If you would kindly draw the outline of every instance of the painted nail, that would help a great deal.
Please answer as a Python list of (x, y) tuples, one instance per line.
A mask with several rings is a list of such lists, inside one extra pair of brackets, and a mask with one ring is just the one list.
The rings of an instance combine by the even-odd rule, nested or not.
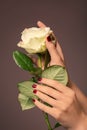
[(34, 88), (33, 93), (36, 94), (37, 92), (36, 88), (35, 90)]
[(35, 84), (33, 84), (32, 87), (35, 88), (38, 86)]
[(52, 41), (51, 40), (51, 37), (49, 35), (47, 38), (48, 42)]
[(32, 99), (33, 102), (35, 102), (35, 99)]
[(41, 81), (43, 79), (39, 77), (38, 80), (39, 81)]

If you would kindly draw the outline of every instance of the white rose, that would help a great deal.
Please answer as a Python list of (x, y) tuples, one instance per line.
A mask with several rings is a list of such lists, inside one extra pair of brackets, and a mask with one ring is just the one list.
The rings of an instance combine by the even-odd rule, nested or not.
[(45, 46), (46, 40), (46, 36), (52, 34), (52, 29), (51, 31), (49, 27), (42, 28), (32, 27), (33, 28), (28, 28), (24, 29), (23, 33), (22, 31), (21, 40), (23, 41), (20, 41), (17, 45), (22, 48), (23, 48), (29, 53), (40, 53), (46, 51), (46, 44)]

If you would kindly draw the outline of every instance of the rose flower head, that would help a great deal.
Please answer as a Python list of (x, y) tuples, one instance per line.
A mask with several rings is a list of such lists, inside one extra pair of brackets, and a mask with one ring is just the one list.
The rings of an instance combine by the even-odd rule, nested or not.
[[(53, 36), (52, 35), (53, 31), (48, 27), (40, 28), (34, 27), (30, 27), (32, 28), (27, 28), (23, 30), (21, 37), (21, 41), (17, 44), (19, 47), (24, 48), (27, 52), (32, 54), (35, 53), (42, 53), (46, 51), (46, 43), (45, 45), (46, 41), (46, 37), (49, 35)], [(52, 40), (55, 41), (55, 39)]]

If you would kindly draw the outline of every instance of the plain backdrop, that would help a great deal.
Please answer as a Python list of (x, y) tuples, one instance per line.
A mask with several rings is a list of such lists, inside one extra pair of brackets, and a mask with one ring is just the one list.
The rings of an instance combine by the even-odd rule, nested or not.
[[(47, 130), (47, 127), (44, 121), (43, 115), (41, 111), (37, 108), (34, 108), (31, 110), (26, 111), (22, 112), (19, 103), (17, 99), (18, 94), (17, 83), (26, 80), (28, 80), (30, 76), (29, 73), (18, 68), (14, 62), (12, 56), (13, 51), (16, 50), (20, 50), (17, 46), (17, 44), (20, 40), (21, 32), (22, 32), (24, 28), (28, 27), (37, 26), (36, 23), (39, 20), (43, 21), (46, 25), (51, 27), (56, 35), (63, 49), (68, 69), (70, 75), (72, 80), (76, 83), (83, 92), (83, 93), (87, 95), (87, 34), (87, 1), (85, 0), (1, 0), (0, 3), (0, 130)], [(50, 119), (53, 125), (55, 121), (52, 117), (51, 117), (50, 118)], [(57, 129), (60, 130), (65, 130), (63, 129), (65, 128), (61, 127)], [(23, 51), (25, 50), (20, 49)]]

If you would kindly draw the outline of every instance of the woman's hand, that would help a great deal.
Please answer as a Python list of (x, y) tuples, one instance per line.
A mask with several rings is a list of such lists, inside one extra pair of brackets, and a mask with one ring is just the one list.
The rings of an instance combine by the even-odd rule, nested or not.
[[(54, 65), (58, 65), (65, 66), (63, 53), (61, 48), (58, 42), (55, 43), (57, 44), (53, 44), (50, 39), (50, 36), (47, 36), (46, 41), (46, 46), (49, 52), (51, 59), (49, 65), (50, 66)], [(42, 28), (46, 27), (46, 25), (40, 21), (37, 22), (38, 27)], [(32, 59), (34, 63), (38, 66), (39, 66), (38, 63), (38, 59), (34, 57), (31, 56)], [(44, 67), (44, 60), (43, 58), (42, 65), (42, 70)]]
[[(56, 45), (53, 44), (50, 39), (50, 37), (49, 35), (46, 39), (46, 46), (48, 50), (51, 57), (51, 60), (49, 65), (51, 66), (52, 65), (58, 65), (65, 66), (64, 63), (64, 58), (62, 50), (58, 42), (57, 41)], [(42, 28), (46, 27), (46, 25), (40, 21), (38, 21), (37, 24), (40, 28)]]
[[(36, 87), (34, 91), (35, 94), (40, 98), (42, 102), (35, 100), (35, 105), (43, 111), (49, 114), (54, 117), (57, 121), (65, 127), (69, 129), (70, 130), (86, 130), (87, 128), (86, 122), (87, 120), (87, 114), (86, 116), (83, 107), (86, 106), (81, 103), (87, 101), (87, 98), (85, 101), (85, 98), (79, 89), (71, 82), (69, 87), (67, 87), (63, 85), (58, 82), (53, 80), (41, 78), (43, 79), (37, 83), (45, 84), (45, 86), (38, 84), (32, 86), (35, 87)], [(48, 36), (46, 40), (46, 46), (48, 50), (51, 57), (51, 60), (49, 64), (50, 66), (53, 65), (58, 65), (65, 66), (66, 68), (65, 63), (63, 53), (61, 48), (58, 42), (57, 41), (56, 46), (51, 42), (49, 36)], [(41, 21), (37, 22), (37, 25), (42, 28), (43, 27), (47, 26), (46, 25), (45, 26)], [(51, 105), (52, 107), (45, 105), (44, 102), (45, 102)], [(70, 79), (69, 80), (70, 82)], [(49, 87), (50, 86), (52, 87)]]
[[(83, 112), (79, 105), (79, 104), (76, 97), (75, 93), (72, 89), (65, 86), (56, 81), (49, 79), (42, 78), (37, 82), (41, 83), (31, 86), (35, 88), (33, 92), (42, 100), (40, 101), (39, 101), (35, 99), (35, 105), (43, 111), (49, 114), (53, 117), (61, 124), (65, 127), (71, 130), (87, 130), (85, 129), (81, 129), (85, 125), (81, 126), (80, 126), (83, 122), (85, 122), (85, 120), (86, 120)], [(51, 107), (44, 104), (43, 102), (45, 102), (51, 105)], [(45, 86), (41, 85), (40, 84), (46, 84)], [(79, 126), (82, 127), (80, 129)]]

